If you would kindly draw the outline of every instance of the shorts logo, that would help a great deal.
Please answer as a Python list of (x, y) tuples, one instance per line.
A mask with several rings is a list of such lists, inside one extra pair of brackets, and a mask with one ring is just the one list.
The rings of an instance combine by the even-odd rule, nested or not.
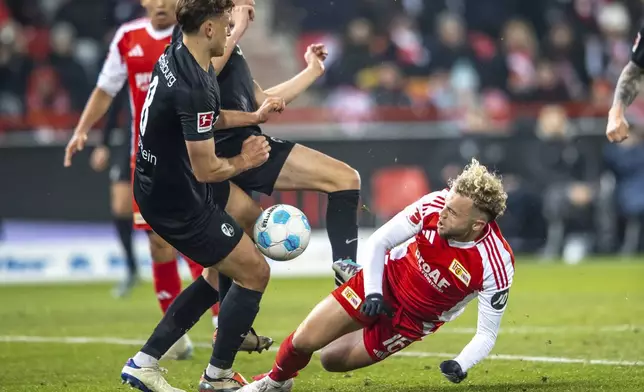
[(467, 286), (469, 287), (470, 282), (471, 280), (471, 276), (469, 272), (462, 266), (458, 260), (454, 259), (451, 264), (449, 268), (450, 271), (460, 280)]
[(209, 112), (201, 112), (197, 114), (197, 124), (198, 126), (197, 131), (200, 133), (205, 133), (211, 131), (213, 127), (214, 121), (214, 110)]
[(270, 137), (270, 139), (277, 143), (284, 143), (284, 141), (280, 139), (274, 137)]
[(360, 297), (357, 295), (353, 289), (349, 287), (345, 287), (341, 294), (351, 305), (354, 309), (358, 309), (362, 301)]
[(234, 233), (234, 228), (228, 223), (224, 223), (221, 225), (221, 229), (223, 233), (223, 234), (229, 237), (233, 237)]

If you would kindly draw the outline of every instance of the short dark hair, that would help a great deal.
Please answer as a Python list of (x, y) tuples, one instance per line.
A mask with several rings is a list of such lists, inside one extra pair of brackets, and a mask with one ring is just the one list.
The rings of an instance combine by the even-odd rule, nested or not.
[(207, 19), (214, 17), (232, 9), (234, 6), (233, 0), (179, 0), (176, 9), (176, 19), (181, 28), (184, 33), (189, 34), (196, 32)]

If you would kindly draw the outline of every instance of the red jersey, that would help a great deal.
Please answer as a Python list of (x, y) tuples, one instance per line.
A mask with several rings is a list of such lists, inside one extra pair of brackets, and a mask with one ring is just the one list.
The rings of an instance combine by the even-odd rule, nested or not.
[(116, 95), (121, 89), (126, 80), (128, 80), (130, 101), (132, 116), (132, 141), (131, 146), (132, 166), (136, 158), (135, 150), (138, 144), (140, 116), (154, 67), (157, 61), (171, 40), (173, 26), (163, 30), (155, 30), (148, 18), (141, 18), (125, 24), (118, 29), (110, 45), (109, 52), (98, 79), (97, 87), (112, 96)]
[[(397, 316), (406, 318), (398, 321), (412, 332), (411, 336), (426, 335), (445, 322), (453, 320), (463, 312), (467, 303), (478, 296), (481, 311), (489, 311), (493, 313), (503, 313), (514, 274), (514, 256), (495, 221), (488, 224), (482, 236), (476, 241), (464, 243), (442, 238), (437, 233), (438, 214), (443, 209), (448, 190), (443, 190), (425, 196), (405, 209), (374, 234), (378, 243), (396, 246), (386, 253), (386, 264), (380, 281), (378, 268), (365, 269), (365, 287), (365, 295), (381, 291), (397, 310)], [(376, 261), (380, 251), (375, 251), (372, 256)]]

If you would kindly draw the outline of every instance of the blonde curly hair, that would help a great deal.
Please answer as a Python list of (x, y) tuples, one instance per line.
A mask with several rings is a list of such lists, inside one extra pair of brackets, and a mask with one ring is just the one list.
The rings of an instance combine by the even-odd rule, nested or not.
[(475, 207), (487, 215), (490, 220), (494, 220), (503, 215), (506, 209), (507, 194), (504, 190), (501, 177), (498, 175), (489, 171), (485, 166), (480, 164), (476, 159), (472, 159), (471, 163), (467, 165), (458, 177), (450, 181), (449, 185), (455, 192), (472, 200)]

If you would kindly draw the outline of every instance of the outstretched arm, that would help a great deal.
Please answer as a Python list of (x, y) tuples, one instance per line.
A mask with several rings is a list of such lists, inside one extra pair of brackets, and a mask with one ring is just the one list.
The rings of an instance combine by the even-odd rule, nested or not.
[(294, 77), (280, 84), (263, 91), (255, 81), (255, 97), (259, 107), (267, 97), (275, 96), (283, 98), (288, 105), (291, 102), (305, 91), (319, 78), (325, 73), (324, 62), (328, 54), (324, 45), (317, 44), (308, 47), (304, 57), (307, 63), (307, 67)]

